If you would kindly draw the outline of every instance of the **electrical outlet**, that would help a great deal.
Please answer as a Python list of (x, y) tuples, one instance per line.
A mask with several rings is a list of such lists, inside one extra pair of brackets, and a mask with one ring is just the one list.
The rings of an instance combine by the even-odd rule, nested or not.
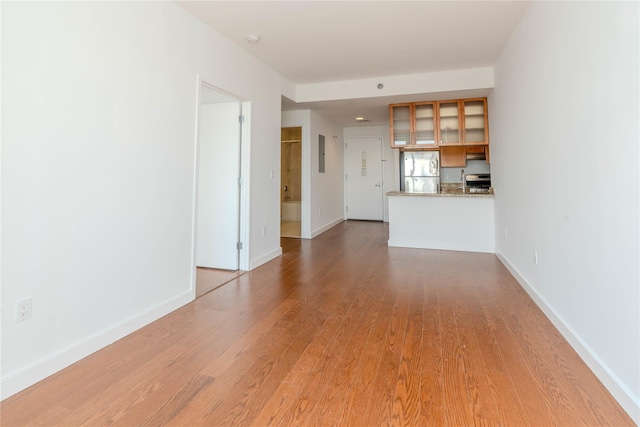
[(538, 265), (538, 251), (536, 250), (534, 250), (533, 258), (534, 262), (534, 264)]
[(30, 318), (31, 318), (32, 304), (32, 297), (28, 297), (16, 301), (15, 310), (15, 319), (16, 323), (21, 322)]
[(318, 211), (318, 215), (321, 216), (322, 214), (322, 208), (319, 208)]
[(506, 228), (505, 227), (504, 232), (505, 239), (508, 239), (508, 229)]
[(262, 235), (265, 236), (267, 235), (267, 227), (263, 227), (262, 231)]

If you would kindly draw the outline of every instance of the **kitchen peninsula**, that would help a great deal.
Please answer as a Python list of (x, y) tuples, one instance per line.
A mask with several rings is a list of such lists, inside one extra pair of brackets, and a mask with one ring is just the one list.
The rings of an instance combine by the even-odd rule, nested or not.
[[(400, 149), (400, 191), (388, 192), (389, 220), (389, 246), (416, 248), (495, 253), (494, 199), (491, 184), (487, 98), (482, 98), (418, 102), (389, 105), (391, 148)], [(452, 183), (459, 175), (460, 181)]]
[(401, 247), (495, 253), (494, 194), (464, 194), (460, 191), (447, 191), (439, 193), (411, 193), (392, 191), (387, 193), (389, 200), (389, 246)]

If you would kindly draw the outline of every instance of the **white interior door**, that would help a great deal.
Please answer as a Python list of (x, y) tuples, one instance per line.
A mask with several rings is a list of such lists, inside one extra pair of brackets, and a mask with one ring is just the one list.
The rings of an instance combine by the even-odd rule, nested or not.
[(383, 221), (383, 182), (382, 159), (382, 137), (355, 137), (346, 139), (346, 181), (347, 203), (347, 219), (354, 219)]
[(196, 266), (232, 270), (238, 270), (239, 255), (237, 244), (239, 240), (240, 190), (238, 181), (240, 176), (240, 150), (241, 128), (239, 117), (241, 113), (241, 103), (236, 100), (230, 102), (223, 97), (223, 100), (218, 99), (215, 103), (200, 105), (199, 128), (198, 183), (198, 196)]

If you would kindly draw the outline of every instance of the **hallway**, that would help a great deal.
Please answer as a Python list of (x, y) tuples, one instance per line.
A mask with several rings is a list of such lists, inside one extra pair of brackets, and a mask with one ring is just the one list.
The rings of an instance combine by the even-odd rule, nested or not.
[(284, 255), (206, 294), (191, 303), (9, 399), (2, 403), (2, 426), (50, 425), (108, 425), (238, 426), (295, 425), (327, 426), (422, 425), (588, 426), (611, 425), (622, 426), (634, 424), (493, 254), (387, 248), (388, 228), (384, 223), (346, 221), (312, 240), (282, 239)]

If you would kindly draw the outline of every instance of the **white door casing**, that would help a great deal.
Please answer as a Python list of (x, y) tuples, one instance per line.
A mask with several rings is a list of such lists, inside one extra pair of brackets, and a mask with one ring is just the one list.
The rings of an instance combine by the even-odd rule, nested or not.
[(346, 139), (345, 154), (346, 185), (345, 186), (347, 195), (346, 218), (351, 219), (382, 221), (384, 216), (382, 152), (382, 137), (351, 137)]

